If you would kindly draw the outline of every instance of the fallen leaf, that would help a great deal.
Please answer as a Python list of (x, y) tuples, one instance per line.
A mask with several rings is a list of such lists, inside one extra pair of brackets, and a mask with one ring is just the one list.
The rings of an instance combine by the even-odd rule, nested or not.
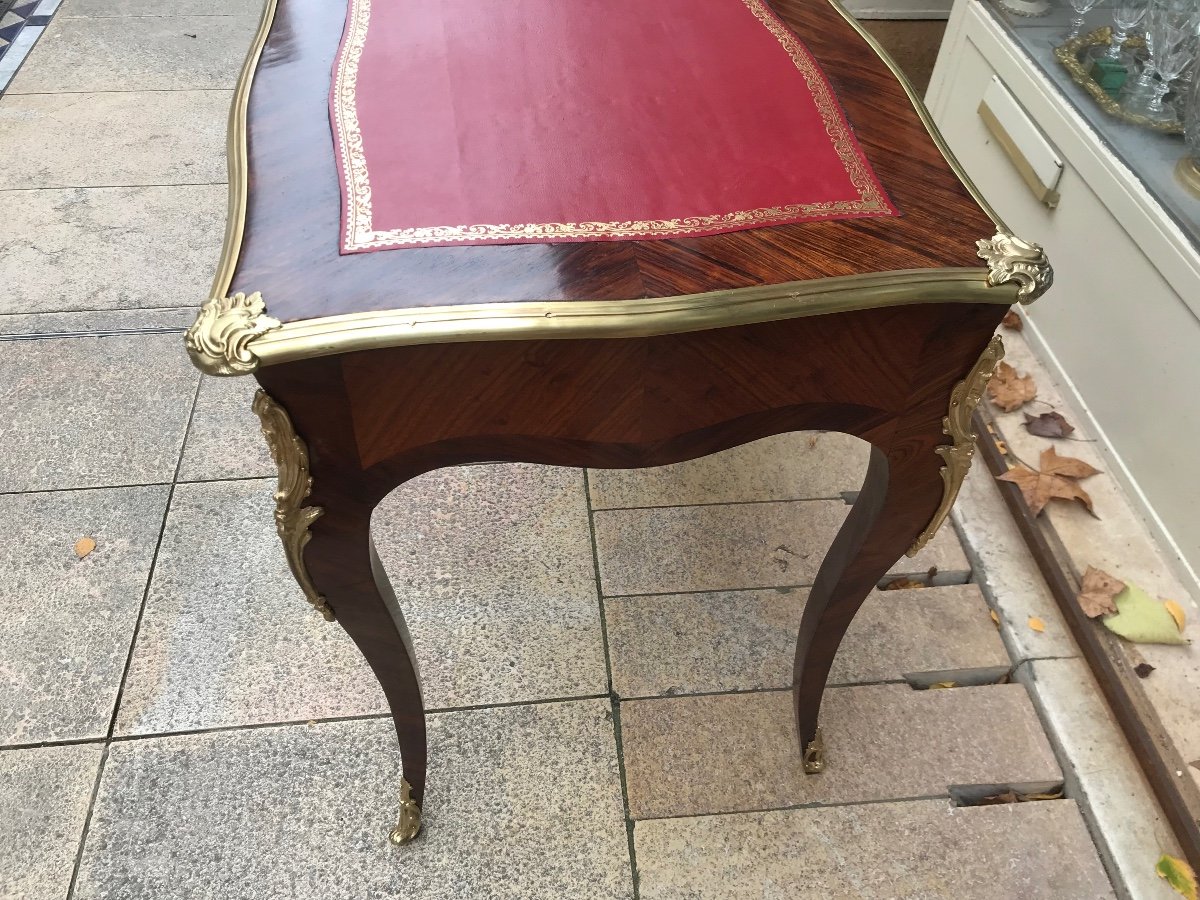
[(1020, 376), (1012, 366), (1001, 361), (995, 373), (988, 383), (987, 392), (989, 397), (996, 406), (1007, 412), (1015, 410), (1036, 397), (1036, 385), (1031, 375)]
[(1134, 671), (1138, 677), (1143, 679), (1148, 677), (1155, 669), (1155, 667), (1147, 663), (1143, 662), (1134, 667)]
[(1015, 310), (1009, 310), (1002, 320), (1001, 325), (1009, 329), (1019, 332), (1023, 330), (1023, 320)]
[(1051, 438), (1064, 438), (1071, 434), (1075, 429), (1060, 413), (1053, 411), (1034, 416), (1024, 413), (1024, 424), (1027, 431), (1036, 436)]
[(82, 559), (89, 555), (96, 548), (96, 541), (90, 537), (82, 537), (74, 544), (74, 551), (78, 559)]
[(947, 681), (943, 682), (939, 682), (931, 684), (928, 689), (932, 690), (935, 689), (947, 689), (957, 687), (957, 683), (953, 681)]
[(1103, 571), (1089, 566), (1083, 577), (1080, 591), (1076, 599), (1084, 613), (1091, 619), (1103, 614), (1114, 614), (1118, 611), (1113, 599), (1126, 588), (1125, 583)]
[(924, 582), (902, 577), (894, 579), (883, 586), (882, 590), (888, 591), (891, 590), (899, 590), (925, 588), (926, 584)]
[(1099, 471), (1085, 462), (1072, 457), (1059, 456), (1052, 446), (1042, 453), (1040, 460), (1041, 470), (1034, 470), (1020, 464), (1001, 475), (996, 479), (1016, 484), (1020, 489), (1032, 515), (1038, 515), (1051, 499), (1076, 500), (1083, 504), (1094, 515), (1091, 498), (1074, 480), (1100, 473)]
[(1163, 854), (1159, 859), (1155, 867), (1156, 873), (1168, 883), (1174, 890), (1188, 900), (1197, 900), (1197, 883), (1195, 874), (1189, 865), (1184, 861), (1175, 857)]
[(990, 610), (990, 617), (996, 626), (999, 627), (1001, 623), (999, 616), (995, 610)]
[(1180, 633), (1184, 630), (1186, 622), (1186, 615), (1183, 608), (1175, 600), (1166, 599), (1163, 602), (1167, 611), (1175, 621)]
[(995, 805), (1047, 800), (1061, 800), (1064, 794), (1062, 790), (1050, 793), (1032, 793), (1024, 794), (1011, 790), (982, 798), (977, 805)]
[(1101, 620), (1110, 631), (1134, 643), (1187, 644), (1186, 639), (1182, 637), (1175, 620), (1164, 603), (1152, 597), (1136, 585), (1131, 583), (1114, 599), (1118, 612)]
[(1028, 622), (1029, 627), (1036, 632), (1041, 633), (1045, 632), (1045, 624), (1043, 620), (1037, 617), (1030, 617)]

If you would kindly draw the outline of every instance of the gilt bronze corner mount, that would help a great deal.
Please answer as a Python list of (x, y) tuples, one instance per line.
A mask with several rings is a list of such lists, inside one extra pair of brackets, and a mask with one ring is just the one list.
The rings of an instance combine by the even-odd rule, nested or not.
[(936, 451), (946, 463), (940, 468), (944, 486), (942, 500), (930, 522), (907, 552), (907, 557), (915, 556), (928, 542), (947, 518), (969, 469), (975, 452), (975, 435), (971, 427), (971, 417), (982, 398), (987, 384), (1003, 357), (1004, 351), (1001, 337), (994, 336), (966, 378), (958, 383), (951, 393), (948, 414), (943, 420), (943, 432), (954, 441), (951, 445), (938, 447)]

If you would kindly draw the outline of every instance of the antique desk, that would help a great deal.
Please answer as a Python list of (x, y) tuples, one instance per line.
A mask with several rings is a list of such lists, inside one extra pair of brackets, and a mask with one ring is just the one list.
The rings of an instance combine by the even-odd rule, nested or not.
[(817, 725), (822, 691), (839, 642), (868, 592), (903, 552), (917, 552), (945, 519), (974, 452), (969, 419), (1002, 352), (994, 331), (1010, 303), (1033, 300), (1049, 286), (1052, 272), (1040, 247), (1009, 235), (949, 155), (906, 80), (839, 6), (812, 0), (270, 0), (235, 94), (229, 129), (230, 203), (223, 263), (185, 345), (198, 367), (213, 375), (254, 375), (262, 387), (254, 404), (279, 470), (275, 519), (293, 574), (315, 609), (347, 630), (381, 681), (395, 721), (404, 767), (397, 844), (417, 835), (426, 777), (426, 734), (417, 664), (400, 610), (372, 545), (369, 524), (376, 503), (405, 480), (438, 467), (482, 461), (519, 461), (566, 466), (643, 467), (679, 462), (789, 430), (830, 429), (857, 435), (874, 446), (861, 494), (823, 562), (803, 614), (794, 661), (797, 764), (816, 774), (826, 765)]

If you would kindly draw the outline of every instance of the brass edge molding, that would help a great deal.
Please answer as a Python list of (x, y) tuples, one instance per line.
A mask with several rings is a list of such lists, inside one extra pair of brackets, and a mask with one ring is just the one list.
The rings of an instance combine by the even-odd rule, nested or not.
[(311, 538), (310, 527), (325, 511), (320, 507), (302, 505), (311, 492), (313, 480), (309, 472), (308, 450), (304, 442), (296, 433), (286, 410), (263, 390), (259, 388), (251, 407), (261, 420), (261, 428), (278, 471), (278, 483), (274, 498), (276, 506), (275, 519), (277, 532), (283, 544), (287, 560), (292, 573), (308, 600), (327, 621), (334, 621), (334, 613), (313, 585), (303, 560), (304, 549)]
[(228, 118), (227, 134), (228, 200), (226, 227), (219, 265), (209, 294), (210, 298), (221, 298), (228, 294), (240, 251), (245, 227), (248, 185), (247, 111), (250, 92), (256, 69), (276, 14), (277, 0), (266, 0), (257, 30), (246, 56), (234, 92)]
[(248, 374), (258, 368), (259, 360), (250, 346), (254, 340), (271, 331), (281, 328), (283, 323), (266, 315), (265, 304), (260, 294), (256, 292), (249, 295), (238, 293), (228, 297), (214, 297), (203, 304), (195, 322), (184, 333), (185, 346), (194, 364), (206, 374), (221, 376)]
[(939, 446), (935, 451), (945, 462), (940, 471), (944, 486), (942, 500), (930, 522), (907, 552), (907, 557), (913, 557), (928, 543), (948, 516), (971, 464), (975, 451), (976, 436), (971, 427), (971, 417), (982, 398), (986, 386), (1004, 355), (1002, 339), (997, 334), (990, 342), (965, 379), (959, 382), (951, 393), (948, 414), (943, 420), (943, 432), (954, 440), (951, 446)]
[(1053, 269), (1042, 247), (1036, 243), (1028, 242), (1005, 232), (999, 232), (989, 240), (977, 240), (977, 255), (987, 262), (989, 270), (988, 283), (994, 286), (1010, 283), (1018, 285), (1018, 298), (1022, 304), (1029, 304), (1045, 293), (1053, 285)]
[(1000, 232), (1007, 232), (1007, 227), (994, 209), (986, 200), (970, 178), (949, 147), (920, 96), (907, 77), (875, 37), (863, 28), (851, 13), (846, 10), (838, 0), (827, 0), (830, 4), (872, 49), (890, 70), (905, 92), (931, 138), (963, 186)]
[(1010, 306), (1018, 298), (1015, 285), (991, 286), (984, 268), (950, 268), (891, 272), (827, 278), (672, 297), (615, 301), (559, 301), (471, 304), (359, 313), (296, 321), (265, 332), (253, 339), (253, 351), (263, 366), (356, 351), (417, 344), (592, 337), (645, 337), (892, 306), (927, 303), (992, 303)]
[(422, 811), (411, 795), (411, 787), (407, 780), (402, 778), (401, 783), (401, 804), (398, 822), (389, 835), (389, 839), (393, 844), (400, 845), (407, 843), (414, 839), (420, 831), (422, 826)]

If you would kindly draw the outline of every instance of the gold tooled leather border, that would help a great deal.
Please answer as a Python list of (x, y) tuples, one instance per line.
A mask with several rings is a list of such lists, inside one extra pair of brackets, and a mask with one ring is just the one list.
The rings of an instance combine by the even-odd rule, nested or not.
[(454, 242), (585, 239), (591, 237), (626, 239), (690, 236), (700, 233), (741, 229), (840, 216), (884, 215), (895, 211), (856, 140), (844, 113), (817, 62), (799, 39), (763, 0), (741, 0), (744, 6), (775, 39), (803, 77), (826, 133), (857, 197), (833, 201), (792, 204), (676, 218), (634, 221), (594, 221), (506, 224), (460, 224), (378, 230), (374, 228), (370, 178), (357, 111), (357, 80), (371, 15), (371, 0), (349, 0), (351, 7), (345, 40), (339, 51), (334, 74), (333, 102), (334, 140), (340, 161), (345, 207), (343, 253)]

